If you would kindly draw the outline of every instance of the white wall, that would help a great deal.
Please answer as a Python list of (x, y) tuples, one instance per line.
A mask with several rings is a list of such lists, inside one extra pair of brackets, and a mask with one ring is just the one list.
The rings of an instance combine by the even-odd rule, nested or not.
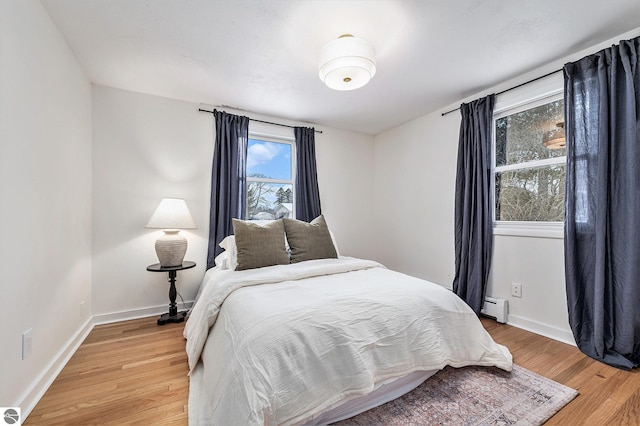
[(162, 231), (143, 228), (163, 197), (185, 198), (199, 229), (180, 231), (187, 237), (189, 245), (185, 259), (196, 261), (197, 268), (178, 272), (177, 288), (186, 300), (192, 300), (206, 262), (206, 245), (208, 184), (212, 147), (210, 142), (212, 127), (210, 121), (198, 114), (193, 104), (93, 85), (93, 272), (92, 276), (93, 314), (98, 315), (156, 307), (165, 312), (168, 304), (168, 286), (166, 274), (146, 272), (146, 266), (158, 262), (153, 244)]
[(454, 259), (453, 236), (453, 218), (455, 171), (457, 147), (457, 134), (459, 123), (456, 119), (443, 119), (437, 114), (430, 114), (375, 137), (375, 176), (374, 187), (376, 250), (376, 259), (392, 269), (451, 287)]
[[(451, 289), (454, 271), (454, 231), (453, 227), (455, 176), (460, 115), (457, 111), (442, 117), (440, 113), (457, 107), (461, 103), (509, 88), (562, 67), (564, 63), (577, 60), (623, 39), (632, 38), (640, 34), (638, 29), (619, 36), (586, 50), (579, 52), (463, 100), (453, 105), (390, 130), (375, 137), (375, 173), (374, 196), (377, 242), (376, 258), (390, 268), (421, 277)], [(565, 288), (562, 238), (549, 238), (496, 235), (490, 281), (487, 290), (488, 295), (508, 299), (510, 306), (509, 323), (567, 342), (574, 342), (568, 323)], [(497, 97), (496, 110), (536, 92), (541, 93), (562, 87), (562, 72)], [(520, 282), (523, 286), (522, 298), (511, 298), (511, 282)]]
[(372, 259), (375, 255), (375, 236), (373, 230), (375, 230), (373, 197), (374, 163), (373, 136), (325, 127), (321, 127), (323, 134), (316, 134), (316, 151), (318, 174), (322, 211), (330, 228), (334, 232), (339, 250), (341, 255)]
[[(118, 319), (135, 312), (142, 314), (166, 311), (168, 300), (168, 286), (165, 274), (146, 272), (146, 266), (157, 262), (153, 242), (162, 231), (143, 228), (162, 197), (176, 197), (185, 199), (198, 226), (197, 230), (181, 231), (188, 239), (189, 247), (185, 258), (197, 262), (197, 268), (179, 272), (177, 286), (186, 301), (193, 301), (206, 264), (211, 168), (214, 138), (214, 120), (211, 114), (197, 112), (201, 105), (98, 86), (93, 86), (93, 313), (101, 320)], [(316, 135), (318, 174), (323, 212), (336, 235), (342, 254), (373, 257), (373, 237), (369, 231), (372, 225), (373, 137), (327, 128), (322, 128), (324, 133)], [(274, 135), (284, 132), (282, 127), (261, 125), (252, 122), (251, 129)], [(281, 119), (248, 114), (253, 118), (288, 124), (296, 124)], [(130, 314), (117, 314), (123, 310)]]
[[(71, 51), (39, 2), (34, 0), (3, 1), (0, 10), (0, 203), (0, 272), (1, 315), (0, 320), (0, 406), (23, 405), (23, 410), (28, 410), (40, 392), (46, 389), (47, 374), (58, 367), (56, 363), (87, 325), (91, 292), (91, 91), (89, 83)], [(26, 360), (21, 360), (21, 334), (32, 327), (32, 353)]]

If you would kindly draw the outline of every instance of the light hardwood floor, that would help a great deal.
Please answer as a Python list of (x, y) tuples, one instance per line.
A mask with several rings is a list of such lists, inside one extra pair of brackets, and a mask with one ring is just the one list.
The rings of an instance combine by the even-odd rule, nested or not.
[(106, 325), (96, 326), (85, 340), (26, 420), (25, 425), (49, 425), (53, 424), (76, 425), (106, 424), (119, 425), (131, 424), (148, 425), (187, 425), (188, 369), (183, 333), (184, 324), (167, 324), (159, 327), (156, 323), (157, 317), (152, 317)]
[[(182, 334), (183, 324), (156, 325), (155, 317), (95, 327), (26, 420), (25, 425), (49, 425), (53, 424), (80, 425), (98, 424), (187, 425), (188, 369)], [(551, 419), (547, 425), (640, 425), (640, 370), (626, 372), (604, 365), (585, 356), (574, 347), (516, 328), (483, 318), (482, 323), (496, 341), (509, 347), (518, 365), (578, 390), (581, 394)]]

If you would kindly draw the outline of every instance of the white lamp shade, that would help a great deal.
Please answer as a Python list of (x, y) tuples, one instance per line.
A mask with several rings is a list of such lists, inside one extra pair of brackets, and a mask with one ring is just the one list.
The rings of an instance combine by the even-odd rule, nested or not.
[(145, 227), (147, 228), (166, 229), (196, 229), (195, 223), (190, 213), (186, 203), (183, 199), (169, 198), (164, 198), (160, 203), (152, 215)]
[(156, 253), (162, 267), (173, 267), (181, 265), (187, 249), (188, 243), (185, 237), (179, 234), (179, 229), (195, 229), (196, 225), (190, 213), (186, 203), (183, 199), (168, 198), (164, 198), (155, 210), (145, 228), (153, 228), (164, 229), (164, 234), (156, 241), (155, 245)]
[(320, 53), (319, 68), (319, 77), (328, 87), (337, 90), (351, 90), (359, 88), (367, 84), (376, 73), (375, 50), (373, 44), (366, 40), (349, 35), (344, 35), (339, 38), (330, 42), (324, 46)]

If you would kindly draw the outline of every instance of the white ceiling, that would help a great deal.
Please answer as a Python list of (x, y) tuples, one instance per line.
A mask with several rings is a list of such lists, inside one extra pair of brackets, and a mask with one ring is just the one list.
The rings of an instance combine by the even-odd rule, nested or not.
[[(378, 133), (443, 107), (540, 66), (635, 28), (640, 24), (640, 0), (399, 0), (395, 1), (265, 0), (41, 0), (94, 83), (139, 92), (212, 105), (224, 105), (256, 113), (372, 134)], [(373, 41), (377, 51), (377, 74), (369, 84), (355, 91), (339, 92), (327, 88), (317, 77), (317, 58), (323, 45), (345, 32)]]

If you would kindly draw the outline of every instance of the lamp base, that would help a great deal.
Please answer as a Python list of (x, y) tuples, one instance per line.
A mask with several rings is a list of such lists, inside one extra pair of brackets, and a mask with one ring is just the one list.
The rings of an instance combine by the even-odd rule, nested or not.
[(180, 235), (178, 230), (164, 230), (165, 234), (158, 239), (155, 244), (155, 249), (161, 266), (166, 267), (181, 266), (187, 249), (187, 240), (184, 236)]

